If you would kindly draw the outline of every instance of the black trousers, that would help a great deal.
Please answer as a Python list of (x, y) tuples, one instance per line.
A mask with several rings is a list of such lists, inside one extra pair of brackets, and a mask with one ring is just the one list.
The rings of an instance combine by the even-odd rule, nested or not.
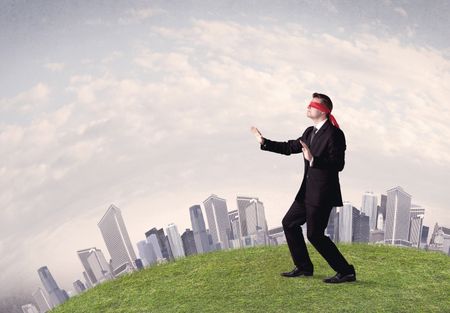
[(342, 273), (348, 273), (351, 267), (344, 257), (330, 238), (324, 234), (325, 229), (327, 226), (332, 206), (325, 206), (321, 207), (309, 205), (299, 200), (294, 201), (284, 217), (282, 223), (288, 246), (294, 263), (297, 267), (301, 267), (312, 272), (314, 271), (314, 267), (309, 256), (302, 231), (301, 225), (307, 222), (307, 237), (309, 241), (335, 271)]

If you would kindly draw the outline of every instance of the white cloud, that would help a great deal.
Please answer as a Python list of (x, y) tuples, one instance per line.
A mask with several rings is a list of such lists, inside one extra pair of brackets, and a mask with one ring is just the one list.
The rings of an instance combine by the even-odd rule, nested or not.
[(136, 8), (130, 9), (126, 11), (124, 16), (120, 17), (119, 16), (118, 22), (119, 24), (126, 25), (135, 23), (139, 23), (152, 17), (168, 13), (164, 10), (159, 8), (150, 7), (146, 7), (148, 8)]
[[(269, 224), (277, 226), (298, 188), (303, 166), (302, 155), (288, 158), (260, 151), (249, 129), (252, 124), (259, 127), (265, 135), (274, 140), (297, 138), (311, 122), (305, 116), (306, 105), (314, 91), (321, 91), (330, 95), (335, 105), (333, 113), (346, 134), (349, 161), (343, 176), (343, 194), (347, 200), (350, 194), (358, 205), (360, 183), (390, 185), (390, 167), (397, 171), (399, 179), (419, 185), (411, 173), (417, 162), (426, 162), (431, 168), (448, 169), (450, 149), (443, 141), (450, 136), (448, 123), (449, 109), (440, 103), (449, 97), (450, 63), (439, 51), (402, 44), (396, 38), (384, 39), (362, 33), (345, 39), (328, 34), (316, 35), (295, 24), (267, 27), (242, 25), (235, 22), (194, 20), (191, 26), (183, 28), (151, 28), (155, 33), (171, 44), (168, 51), (157, 50), (150, 43), (131, 55), (116, 55), (129, 62), (129, 72), (120, 72), (112, 65), (105, 74), (94, 74), (88, 61), (78, 75), (69, 76), (63, 99), (51, 99), (50, 87), (42, 83), (16, 97), (1, 100), (2, 113), (8, 114), (18, 106), (53, 101), (60, 106), (34, 116), (28, 123), (16, 124), (13, 120), (0, 126), (0, 174), (1, 201), (3, 208), (0, 228), (2, 233), (22, 237), (0, 242), (7, 249), (25, 247), (19, 242), (40, 235), (49, 247), (41, 246), (41, 257), (33, 263), (46, 262), (52, 254), (51, 245), (58, 246), (58, 260), (68, 260), (59, 252), (101, 244), (95, 224), (98, 217), (92, 215), (83, 222), (81, 214), (92, 210), (100, 214), (112, 202), (123, 204), (129, 215), (127, 221), (133, 242), (142, 237), (146, 227), (163, 227), (173, 220), (181, 229), (189, 224), (187, 209), (213, 192), (228, 198), (230, 209), (235, 209), (234, 198), (239, 193), (253, 194), (264, 199)], [(41, 231), (63, 225), (76, 232), (70, 221), (82, 226), (88, 235), (97, 234), (95, 240), (81, 236), (82, 244), (71, 238), (64, 250), (57, 236)], [(25, 259), (31, 257), (24, 248), (18, 248), (16, 258)], [(389, 176), (368, 182), (369, 178), (378, 175)], [(76, 279), (73, 271), (65, 282)], [(35, 219), (36, 211), (47, 218)], [(140, 19), (152, 16), (134, 14)], [(422, 191), (421, 198), (426, 199), (427, 191)], [(388, 164), (391, 159), (402, 163)], [(75, 256), (70, 256), (70, 262), (77, 261)], [(375, 160), (367, 166), (366, 159)], [(431, 180), (431, 175), (420, 180)]]
[(52, 63), (47, 63), (43, 66), (46, 68), (54, 72), (58, 72), (62, 71), (65, 67), (65, 65), (64, 63), (60, 63), (52, 62), (54, 63), (50, 62)]
[(395, 7), (394, 10), (395, 12), (404, 17), (408, 17), (408, 15), (405, 9), (401, 7)]
[(18, 112), (21, 114), (25, 114), (29, 113), (34, 110), (39, 109), (39, 106), (48, 102), (49, 97), (50, 93), (50, 89), (48, 85), (42, 82), (35, 84), (32, 88), (17, 95), (11, 98), (6, 98), (0, 99), (0, 112), (5, 114), (13, 111)]

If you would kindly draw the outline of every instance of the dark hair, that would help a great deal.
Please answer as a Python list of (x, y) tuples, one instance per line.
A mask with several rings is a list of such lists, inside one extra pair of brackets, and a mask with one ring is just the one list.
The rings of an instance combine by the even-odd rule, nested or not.
[[(314, 92), (312, 96), (313, 98), (317, 98), (321, 99), (321, 103), (323, 103), (331, 112), (333, 108), (333, 104), (331, 100), (327, 95)], [(329, 114), (327, 114), (327, 119), (329, 116)]]

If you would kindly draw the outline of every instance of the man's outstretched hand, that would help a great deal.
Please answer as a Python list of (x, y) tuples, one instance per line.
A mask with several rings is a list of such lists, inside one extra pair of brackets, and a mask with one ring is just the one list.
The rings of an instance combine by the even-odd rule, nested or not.
[(306, 160), (311, 161), (312, 157), (311, 151), (310, 150), (308, 146), (301, 140), (299, 140), (302, 146), (302, 151), (304, 156)]
[(262, 144), (263, 140), (262, 135), (258, 129), (256, 127), (252, 126), (251, 129), (251, 131), (255, 136), (260, 144)]

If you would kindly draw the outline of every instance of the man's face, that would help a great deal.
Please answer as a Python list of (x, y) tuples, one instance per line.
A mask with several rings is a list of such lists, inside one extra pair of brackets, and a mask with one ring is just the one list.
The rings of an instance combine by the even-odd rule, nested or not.
[[(318, 119), (325, 115), (325, 113), (313, 107), (310, 107), (308, 104), (307, 109), (307, 117), (311, 118), (312, 119)], [(318, 98), (312, 98), (311, 102), (317, 102), (321, 103), (321, 100)]]

